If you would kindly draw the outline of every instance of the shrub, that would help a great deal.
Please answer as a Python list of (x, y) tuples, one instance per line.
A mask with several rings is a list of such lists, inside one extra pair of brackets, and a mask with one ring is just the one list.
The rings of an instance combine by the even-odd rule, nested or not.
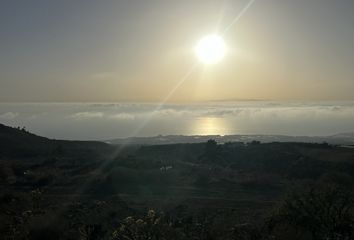
[(145, 216), (141, 218), (132, 217), (132, 216), (125, 218), (122, 222), (120, 227), (115, 231), (114, 231), (111, 240), (145, 240), (147, 239), (152, 240), (162, 240), (179, 239), (178, 235), (179, 235), (178, 231), (173, 228), (171, 223), (165, 219), (163, 214), (158, 214), (153, 210), (149, 210)]
[(350, 239), (354, 239), (353, 216), (353, 194), (347, 190), (342, 188), (335, 184), (317, 184), (309, 187), (302, 187), (302, 189), (295, 189), (286, 197), (279, 210), (273, 217), (272, 219), (274, 226), (279, 225), (284, 225), (294, 228), (303, 232), (307, 232), (311, 235), (313, 240), (327, 239), (329, 240)]

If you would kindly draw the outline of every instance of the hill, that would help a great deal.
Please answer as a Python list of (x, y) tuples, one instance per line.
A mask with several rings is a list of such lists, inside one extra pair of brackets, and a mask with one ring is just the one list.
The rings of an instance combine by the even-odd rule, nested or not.
[[(216, 143), (215, 139), (197, 143), (189, 143), (146, 145), (111, 145), (100, 142), (55, 140), (34, 135), (22, 129), (12, 128), (0, 125), (0, 210), (0, 234), (10, 239), (48, 239), (55, 235), (60, 239), (88, 239), (110, 239), (121, 230), (134, 231), (147, 224), (156, 216), (159, 230), (155, 233), (162, 234), (167, 225), (170, 232), (181, 234), (181, 238), (170, 237), (169, 239), (310, 239), (306, 227), (310, 224), (314, 227), (322, 224), (327, 227), (315, 229), (322, 234), (335, 230), (329, 229), (327, 219), (338, 221), (351, 231), (353, 224), (334, 217), (339, 205), (352, 210), (351, 195), (344, 195), (353, 190), (354, 182), (354, 149), (325, 143), (275, 142), (262, 143), (258, 141)], [(310, 217), (306, 215), (305, 229), (298, 230), (291, 219), (311, 211)], [(291, 193), (293, 186), (299, 186), (295, 191), (294, 199), (283, 198)], [(285, 223), (297, 234), (282, 230)], [(351, 215), (339, 213), (347, 219), (353, 219)], [(317, 214), (327, 213), (334, 206), (329, 215), (317, 216)], [(154, 208), (156, 212), (150, 210), (148, 216), (143, 215), (147, 210)], [(146, 234), (147, 228), (141, 228), (142, 235)], [(160, 211), (166, 213), (165, 218), (160, 216)]]
[(81, 154), (85, 152), (100, 151), (107, 151), (111, 149), (110, 145), (102, 142), (94, 141), (71, 141), (50, 139), (36, 135), (27, 131), (26, 129), (15, 128), (7, 126), (0, 124), (0, 159), (6, 157), (25, 157), (46, 156), (58, 152), (70, 154)]

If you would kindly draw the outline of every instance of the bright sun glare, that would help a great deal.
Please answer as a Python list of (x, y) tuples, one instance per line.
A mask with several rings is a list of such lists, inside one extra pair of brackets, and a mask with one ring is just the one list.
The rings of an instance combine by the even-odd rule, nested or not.
[(210, 35), (202, 38), (197, 44), (195, 48), (195, 52), (197, 56), (200, 61), (206, 64), (215, 64), (221, 61), (225, 55), (226, 51), (226, 46), (224, 41), (220, 36), (216, 35)]

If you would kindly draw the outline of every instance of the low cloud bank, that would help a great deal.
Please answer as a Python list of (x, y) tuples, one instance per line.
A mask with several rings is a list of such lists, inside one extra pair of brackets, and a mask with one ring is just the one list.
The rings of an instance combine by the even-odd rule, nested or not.
[(62, 103), (25, 104), (15, 103), (0, 104), (0, 122), (12, 126), (24, 126), (31, 131), (51, 138), (72, 139), (93, 139), (100, 140), (123, 137), (136, 136), (149, 136), (174, 134), (179, 135), (206, 134), (272, 134), (295, 135), (317, 135), (322, 136), (345, 132), (354, 132), (354, 102), (322, 102), (318, 103), (312, 102), (266, 102), (256, 101), (254, 102), (234, 102), (199, 104), (169, 104), (159, 108), (155, 104), (117, 103), (104, 104), (98, 103), (76, 104)]

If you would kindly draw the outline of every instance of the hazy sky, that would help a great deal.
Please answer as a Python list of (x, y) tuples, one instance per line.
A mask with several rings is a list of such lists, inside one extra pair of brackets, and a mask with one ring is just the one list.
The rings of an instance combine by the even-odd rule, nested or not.
[[(67, 101), (71, 102), (122, 101), (158, 101), (163, 99), (197, 61), (193, 49), (198, 40), (205, 35), (224, 30), (233, 20), (247, 3), (247, 0), (218, 1), (206, 0), (143, 0), (139, 1), (101, 0), (1, 0), (0, 5), (0, 101)], [(171, 101), (194, 101), (232, 99), (268, 99), (327, 100), (354, 99), (354, 0), (257, 0), (224, 37), (229, 49), (224, 60), (216, 65), (208, 66), (198, 65), (190, 76), (171, 97)]]

